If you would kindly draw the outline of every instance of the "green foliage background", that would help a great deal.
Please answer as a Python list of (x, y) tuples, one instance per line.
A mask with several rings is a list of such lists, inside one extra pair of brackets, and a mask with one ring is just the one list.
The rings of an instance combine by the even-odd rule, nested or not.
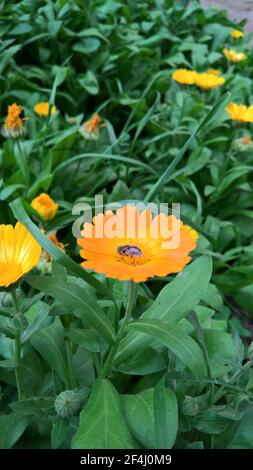
[[(252, 348), (250, 344), (253, 289), (252, 146), (243, 146), (240, 139), (252, 132), (250, 125), (236, 126), (223, 109), (228, 100), (252, 105), (252, 53), (249, 48), (247, 61), (237, 64), (228, 63), (222, 53), (224, 46), (247, 51), (249, 37), (235, 42), (229, 35), (234, 26), (222, 12), (201, 9), (198, 1), (155, 0), (123, 1), (119, 0), (95, 1), (69, 0), (45, 1), (44, 0), (0, 1), (0, 106), (2, 123), (9, 104), (16, 102), (24, 107), (28, 133), (19, 146), (16, 141), (2, 138), (0, 153), (0, 223), (14, 223), (16, 217), (24, 223), (54, 259), (51, 275), (31, 274), (18, 292), (22, 323), (22, 366), (25, 377), (26, 398), (18, 401), (14, 372), (17, 365), (13, 356), (13, 343), (20, 318), (13, 317), (9, 293), (1, 293), (0, 322), (0, 379), (1, 383), (0, 424), (5, 431), (0, 437), (0, 448), (22, 447), (111, 448), (251, 448), (253, 444), (252, 403)], [(126, 306), (127, 291), (124, 283), (88, 274), (77, 265), (80, 261), (76, 244), (71, 232), (73, 203), (81, 202), (94, 203), (94, 194), (102, 194), (106, 202), (144, 199), (150, 193), (156, 202), (181, 202), (182, 217), (202, 234), (193, 261), (180, 275), (150, 281), (139, 288), (134, 317), (119, 348), (111, 374), (105, 378), (101, 373), (104, 362), (117, 334), (119, 322)], [(29, 217), (40, 224), (29, 203), (41, 192), (47, 192), (59, 203), (60, 209), (56, 217), (46, 227), (47, 231), (58, 230), (58, 237), (68, 245), (66, 256), (50, 244)], [(170, 79), (174, 69), (183, 67), (204, 71), (210, 68), (219, 69), (226, 80), (225, 86), (207, 92), (177, 84)], [(106, 124), (96, 142), (85, 141), (79, 132), (80, 125), (95, 113), (99, 112)], [(49, 101), (57, 106), (58, 113), (49, 119), (39, 118), (32, 109), (38, 101)], [(73, 390), (68, 397), (69, 409), (61, 396), (55, 407), (56, 397), (66, 390)], [(160, 186), (155, 186), (161, 175), (165, 175)], [(205, 123), (193, 134), (205, 117)]]

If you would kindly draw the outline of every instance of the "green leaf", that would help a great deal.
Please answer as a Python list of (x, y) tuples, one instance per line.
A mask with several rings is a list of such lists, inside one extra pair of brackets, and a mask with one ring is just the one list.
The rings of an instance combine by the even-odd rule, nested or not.
[[(142, 314), (141, 319), (154, 319), (161, 320), (169, 325), (175, 325), (193, 309), (194, 309), (204, 295), (212, 273), (212, 262), (209, 256), (202, 256), (193, 262), (177, 275), (174, 280), (163, 288), (150, 308)], [(132, 355), (151, 343), (151, 339), (141, 333), (129, 333), (121, 344), (115, 361), (116, 365), (126, 361)]]
[(156, 319), (143, 319), (138, 321), (134, 321), (127, 326), (128, 329), (145, 333), (158, 341), (164, 345), (178, 357), (189, 369), (195, 376), (202, 376), (206, 374), (206, 366), (202, 351), (198, 344), (188, 335), (183, 332), (179, 327), (174, 327)]
[(44, 412), (49, 413), (54, 407), (54, 399), (49, 397), (43, 397), (37, 396), (39, 397), (34, 397), (27, 399), (11, 403), (11, 408), (15, 411), (24, 415), (28, 416), (33, 415), (37, 416), (41, 416), (41, 413)]
[(30, 232), (38, 242), (44, 249), (55, 261), (64, 266), (68, 270), (74, 274), (78, 277), (80, 277), (93, 287), (98, 290), (102, 293), (107, 297), (111, 298), (110, 292), (106, 288), (106, 287), (93, 276), (86, 271), (79, 265), (70, 258), (61, 250), (52, 243), (31, 220), (27, 214), (25, 210), (21, 199), (17, 199), (10, 204), (12, 210), (14, 215)]
[[(141, 445), (143, 447), (147, 449), (157, 449), (157, 433), (155, 427), (154, 389), (149, 389), (135, 395), (122, 395), (121, 398), (123, 405), (124, 413), (127, 423), (132, 434)], [(164, 389), (163, 393), (163, 397), (165, 401), (165, 418), (168, 425), (165, 436), (166, 444), (166, 448), (172, 448), (176, 437), (178, 426), (178, 413), (177, 400), (175, 394), (169, 389)]]
[(51, 444), (53, 449), (57, 449), (61, 446), (65, 439), (67, 435), (69, 429), (69, 425), (65, 418), (58, 417), (56, 421), (53, 424), (51, 435)]
[(98, 94), (99, 90), (99, 85), (95, 75), (92, 71), (88, 71), (83, 77), (78, 80), (81, 85), (89, 94), (94, 95)]
[(93, 386), (90, 397), (81, 414), (79, 427), (72, 441), (72, 449), (131, 449), (135, 448), (134, 444), (123, 415), (119, 396), (116, 390), (109, 381), (102, 379), (98, 379)]
[(154, 392), (154, 406), (155, 428), (156, 444), (156, 448), (161, 449), (170, 449), (173, 445), (175, 441), (176, 437), (178, 424), (177, 407), (177, 401), (176, 396), (172, 390), (165, 388), (164, 378), (155, 385)]
[(218, 377), (224, 374), (230, 370), (233, 364), (236, 364), (238, 360), (238, 353), (235, 341), (233, 339), (232, 335), (223, 331), (213, 330), (204, 330), (204, 334), (205, 344), (209, 359), (211, 371), (212, 378)]
[(27, 417), (23, 416), (18, 413), (13, 412), (7, 415), (0, 415), (0, 428), (2, 431), (0, 434), (0, 449), (9, 449), (13, 447), (19, 439), (27, 427), (29, 423), (29, 419)]
[(230, 97), (230, 93), (226, 93), (226, 95), (222, 96), (197, 127), (186, 142), (167, 168), (163, 173), (157, 182), (153, 186), (145, 197), (145, 201), (149, 201), (153, 199), (160, 189), (172, 179), (173, 175), (173, 171), (181, 160), (193, 142), (195, 138), (202, 128), (203, 129), (211, 121), (218, 112), (226, 106)]
[(110, 322), (94, 298), (89, 296), (86, 290), (75, 284), (65, 282), (52, 277), (42, 276), (28, 276), (27, 280), (31, 286), (42, 291), (46, 294), (51, 296), (55, 299), (72, 313), (73, 313), (80, 318), (91, 327), (99, 333), (104, 339), (110, 343), (114, 343), (115, 335), (114, 330)]

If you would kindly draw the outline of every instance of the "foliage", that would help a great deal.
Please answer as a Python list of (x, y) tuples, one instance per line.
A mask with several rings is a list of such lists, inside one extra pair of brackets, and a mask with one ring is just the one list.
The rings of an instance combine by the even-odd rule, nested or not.
[[(0, 62), (1, 118), (3, 124), (8, 105), (16, 102), (23, 107), (27, 134), (21, 140), (1, 138), (0, 159), (0, 222), (6, 224), (19, 220), (24, 224), (53, 259), (51, 274), (41, 274), (38, 269), (27, 277), (17, 291), (19, 311), (14, 315), (9, 292), (0, 292), (0, 421), (1, 427), (0, 448), (173, 448), (251, 448), (253, 444), (253, 401), (252, 348), (249, 344), (250, 330), (234, 315), (242, 305), (248, 322), (252, 312), (253, 282), (252, 147), (241, 140), (252, 132), (249, 124), (235, 125), (224, 109), (229, 100), (248, 105), (252, 104), (252, 60), (247, 37), (237, 40), (230, 38), (230, 32), (235, 26), (223, 13), (212, 9), (203, 11), (197, 0), (127, 0), (73, 0), (0, 2), (1, 58)], [(108, 374), (103, 373), (109, 352), (114, 346), (127, 303), (127, 288), (124, 283), (87, 272), (79, 266), (80, 260), (71, 225), (81, 214), (71, 210), (79, 202), (94, 204), (94, 194), (103, 194), (105, 203), (128, 200), (181, 203), (181, 217), (201, 234), (193, 260), (179, 275), (155, 279), (140, 285), (132, 321), (127, 326)], [(188, 68), (203, 72), (209, 69), (219, 69), (226, 80), (224, 85), (208, 91), (178, 84), (170, 78), (175, 68)], [(41, 230), (43, 221), (29, 203), (41, 192), (49, 193), (59, 206), (58, 215), (43, 225), (47, 233), (55, 230), (66, 247), (66, 255), (52, 244)], [(16, 330), (21, 331), (21, 366), (25, 380), (25, 399), (18, 399), (15, 377), (17, 366), (14, 350)], [(97, 140), (85, 140), (79, 127), (97, 112), (107, 126), (100, 129)], [(248, 59), (241, 63), (229, 64), (222, 53), (224, 47), (247, 51)], [(46, 101), (58, 111), (45, 119), (35, 114), (33, 108), (36, 103)], [(73, 391), (67, 408), (56, 407), (56, 398), (67, 390)]]

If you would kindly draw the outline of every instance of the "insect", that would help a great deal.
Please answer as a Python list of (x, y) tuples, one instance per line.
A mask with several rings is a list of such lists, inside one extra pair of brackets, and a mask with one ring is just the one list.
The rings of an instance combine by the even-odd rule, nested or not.
[(119, 246), (117, 249), (118, 254), (126, 256), (142, 256), (142, 252), (139, 247), (129, 245), (125, 245), (123, 246)]

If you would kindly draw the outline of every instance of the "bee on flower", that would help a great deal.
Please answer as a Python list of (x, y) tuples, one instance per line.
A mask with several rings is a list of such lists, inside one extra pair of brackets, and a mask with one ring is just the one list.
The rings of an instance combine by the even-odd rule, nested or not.
[(227, 59), (229, 61), (234, 63), (238, 63), (239, 62), (244, 61), (247, 59), (247, 55), (243, 52), (238, 52), (234, 50), (225, 48), (224, 50), (223, 48), (223, 53)]
[(13, 104), (8, 106), (8, 112), (4, 122), (4, 124), (2, 128), (2, 133), (4, 137), (9, 138), (14, 138), (14, 139), (18, 138), (22, 136), (26, 133), (26, 126), (23, 124), (26, 119), (22, 117), (23, 109), (23, 107), (14, 103)]
[(34, 109), (35, 113), (41, 117), (48, 117), (50, 111), (50, 116), (56, 114), (57, 110), (55, 106), (51, 106), (51, 111), (50, 108), (50, 103), (48, 102), (40, 102), (36, 104), (33, 109)]
[(234, 39), (239, 39), (244, 37), (245, 35), (243, 34), (245, 33), (239, 30), (235, 29), (231, 31), (230, 36)]
[(87, 140), (96, 141), (99, 137), (99, 135), (100, 129), (106, 126), (106, 124), (102, 122), (102, 120), (98, 113), (95, 113), (91, 118), (82, 125), (79, 131), (83, 137)]
[[(196, 248), (198, 233), (175, 217), (162, 214), (153, 217), (149, 210), (138, 211), (136, 207), (127, 205), (118, 209), (115, 213), (108, 211), (93, 218), (93, 223), (85, 223), (82, 232), (82, 238), (77, 240), (81, 247), (80, 254), (85, 261), (81, 263), (83, 267), (105, 275), (106, 277), (115, 278), (119, 280), (131, 280), (137, 283), (144, 282), (149, 278), (180, 272), (191, 259), (190, 252)], [(111, 231), (115, 229), (113, 237)], [(102, 233), (102, 237), (96, 235)]]
[(49, 195), (45, 193), (41, 193), (41, 194), (32, 200), (31, 204), (32, 208), (36, 210), (46, 221), (52, 220), (55, 216), (57, 212), (59, 207)]

